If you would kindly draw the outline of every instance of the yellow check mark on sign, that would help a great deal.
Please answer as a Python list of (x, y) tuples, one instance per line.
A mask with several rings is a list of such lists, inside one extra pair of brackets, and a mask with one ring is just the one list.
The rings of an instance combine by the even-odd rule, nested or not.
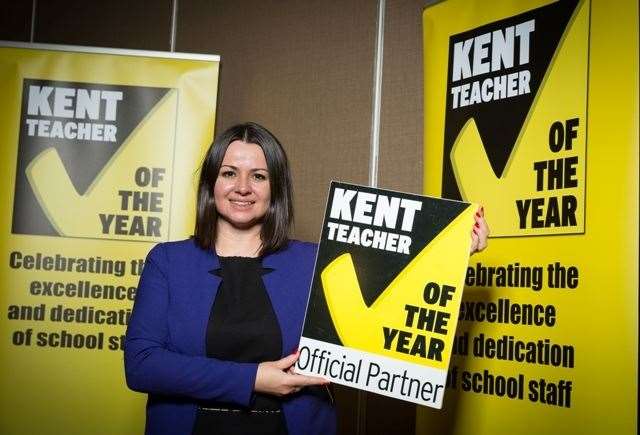
[[(450, 154), (456, 180), (463, 199), (482, 203), (489, 214), (492, 236), (505, 236), (539, 234), (580, 233), (584, 228), (584, 197), (586, 146), (586, 108), (588, 57), (588, 8), (582, 3), (575, 18), (568, 28), (551, 63), (508, 161), (501, 178), (495, 176), (488, 159), (474, 119), (470, 119), (461, 130)], [(535, 162), (563, 159), (568, 157), (577, 158), (576, 173), (577, 187), (571, 188), (537, 190), (537, 173), (533, 166)], [(549, 132), (553, 123), (579, 118), (577, 136), (573, 141), (570, 149), (565, 148), (558, 152), (552, 151), (549, 146)], [(567, 212), (575, 216), (575, 226), (572, 219), (567, 219)], [(535, 226), (540, 222), (545, 222), (546, 227)], [(576, 197), (575, 204), (568, 196)], [(542, 176), (546, 184), (547, 172)], [(521, 228), (524, 216), (525, 228)], [(519, 211), (517, 201), (521, 201)]]
[[(84, 195), (79, 195), (68, 176), (58, 152), (53, 148), (48, 148), (33, 159), (26, 169), (27, 178), (42, 209), (51, 223), (61, 236), (76, 237), (120, 239), (131, 239), (130, 235), (105, 234), (105, 218), (101, 221), (100, 215), (106, 216), (115, 214), (131, 216), (131, 223), (135, 217), (133, 212), (122, 211), (122, 199), (119, 195), (120, 190), (144, 190), (135, 184), (134, 173), (138, 167), (166, 168), (166, 180), (170, 180), (171, 174), (172, 144), (174, 137), (177, 102), (177, 91), (171, 90), (159, 101), (151, 112), (144, 118), (94, 180)], [(166, 222), (169, 215), (169, 207), (166, 203), (161, 213), (154, 213), (155, 217)], [(137, 240), (159, 240), (167, 237), (135, 236)], [(160, 188), (169, 194), (169, 182), (165, 181)]]
[[(342, 343), (346, 346), (381, 355), (443, 369), (448, 366), (462, 292), (462, 286), (468, 262), (471, 230), (476, 206), (471, 204), (458, 216), (401, 271), (370, 307), (365, 304), (350, 253), (343, 254), (331, 262), (320, 274), (325, 297), (334, 326)], [(448, 313), (448, 334), (428, 333), (414, 321), (412, 326), (407, 326), (407, 305)], [(420, 335), (428, 338), (433, 337), (445, 342), (441, 361), (426, 358), (410, 352)], [(429, 283), (456, 287), (451, 300), (443, 307), (436, 303), (426, 304), (423, 291)], [(402, 331), (404, 338), (411, 334), (410, 342), (402, 343), (400, 333), (391, 339), (388, 333), (392, 330)], [(406, 353), (398, 350), (398, 344), (410, 350)], [(387, 350), (385, 347), (385, 330), (387, 343), (393, 341)]]

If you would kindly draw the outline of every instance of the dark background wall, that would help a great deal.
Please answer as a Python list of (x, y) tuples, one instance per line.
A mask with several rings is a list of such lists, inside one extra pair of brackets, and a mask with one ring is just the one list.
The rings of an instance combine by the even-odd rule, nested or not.
[[(369, 169), (377, 4), (375, 0), (175, 0), (177, 8), (175, 51), (221, 55), (221, 67), (216, 130), (220, 131), (236, 122), (250, 120), (266, 125), (283, 143), (291, 159), (295, 188), (296, 221), (295, 237), (317, 241), (329, 182), (334, 179), (367, 185)], [(121, 0), (99, 1), (73, 0), (3, 0), (0, 7), (0, 39), (16, 41), (166, 51), (170, 51), (173, 1), (169, 0)], [(386, 0), (378, 183), (380, 187), (420, 193), (422, 187), (422, 145), (423, 137), (421, 12), (428, 0)], [(358, 395), (355, 390), (335, 386), (341, 434), (413, 434), (415, 430), (415, 406), (373, 394), (362, 395), (362, 414), (357, 418)]]

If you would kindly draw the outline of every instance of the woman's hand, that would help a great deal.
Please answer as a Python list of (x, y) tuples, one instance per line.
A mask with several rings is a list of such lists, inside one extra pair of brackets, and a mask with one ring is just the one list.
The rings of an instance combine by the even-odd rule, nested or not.
[(479, 252), (485, 249), (488, 242), (489, 228), (485, 220), (483, 207), (480, 207), (475, 215), (475, 223), (472, 229), (471, 235), (472, 239), (472, 243), (470, 249), (470, 254), (474, 254), (475, 252)]
[(279, 396), (295, 393), (307, 386), (316, 385), (326, 385), (330, 382), (322, 378), (295, 374), (292, 367), (299, 357), (299, 351), (293, 354), (279, 360), (260, 363), (258, 367), (255, 384), (255, 391)]

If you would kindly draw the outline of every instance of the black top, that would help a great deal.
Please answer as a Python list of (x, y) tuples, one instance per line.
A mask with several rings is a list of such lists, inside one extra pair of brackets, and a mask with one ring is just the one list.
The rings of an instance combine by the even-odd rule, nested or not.
[[(272, 305), (261, 276), (271, 270), (262, 268), (261, 258), (235, 257), (220, 257), (221, 269), (210, 271), (223, 277), (216, 298), (212, 307), (206, 333), (206, 349), (207, 357), (231, 361), (256, 363), (281, 359), (282, 349), (282, 334)], [(235, 404), (212, 401), (200, 401), (193, 433), (195, 435), (214, 434), (218, 435), (255, 434), (286, 434), (286, 425), (282, 414), (280, 400), (274, 396), (255, 393), (250, 408), (243, 408)]]

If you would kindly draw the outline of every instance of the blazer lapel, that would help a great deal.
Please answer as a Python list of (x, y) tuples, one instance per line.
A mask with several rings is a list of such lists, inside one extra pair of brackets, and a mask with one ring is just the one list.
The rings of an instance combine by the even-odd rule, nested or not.
[(286, 259), (283, 252), (278, 253), (265, 256), (262, 263), (264, 268), (272, 269), (273, 270), (263, 275), (263, 281), (271, 302), (280, 326), (282, 337), (282, 356), (288, 355), (292, 353), (298, 343), (296, 318), (291, 314), (297, 312), (296, 301), (290, 297), (290, 289), (287, 288), (287, 278), (285, 270)]
[(215, 253), (207, 252), (205, 257), (198, 267), (197, 278), (195, 276), (193, 287), (192, 285), (193, 296), (197, 303), (193, 304), (194, 310), (192, 316), (194, 341), (192, 343), (197, 354), (204, 356), (206, 355), (206, 333), (212, 306), (214, 302), (222, 279), (214, 273), (220, 268), (219, 258)]

